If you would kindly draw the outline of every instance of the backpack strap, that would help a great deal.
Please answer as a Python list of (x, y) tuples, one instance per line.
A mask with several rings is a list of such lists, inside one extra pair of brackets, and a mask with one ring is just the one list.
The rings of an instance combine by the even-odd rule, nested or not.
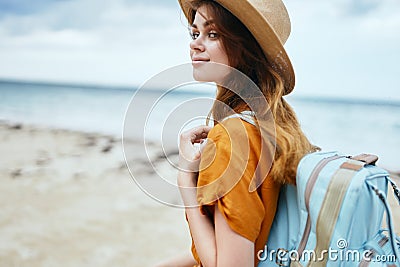
[(255, 126), (257, 126), (257, 123), (255, 119), (255, 112), (247, 110), (246, 110), (239, 113), (235, 113), (224, 118), (222, 121), (224, 121), (231, 118), (239, 118)]
[[(389, 203), (388, 203), (387, 199), (386, 194), (377, 188), (371, 183), (368, 181), (366, 181), (368, 186), (372, 189), (382, 202), (385, 208), (386, 214), (386, 218), (388, 227), (390, 242), (391, 240), (392, 251), (393, 251), (395, 255), (396, 261), (400, 263), (400, 252), (396, 243), (398, 240), (395, 233), (392, 216)], [(387, 176), (387, 181), (388, 181), (393, 185), (394, 183)]]
[[(324, 255), (322, 252), (328, 250), (331, 240), (334, 228), (337, 221), (344, 198), (353, 176), (358, 172), (355, 169), (344, 168), (340, 167), (333, 176), (328, 186), (326, 195), (323, 201), (318, 217), (316, 225), (316, 239), (317, 241), (315, 249), (315, 255)], [(325, 266), (327, 262), (328, 258), (325, 253), (323, 261), (314, 262), (310, 261), (308, 266)], [(362, 168), (366, 164), (361, 162), (353, 160), (347, 160), (351, 164)]]
[(399, 205), (400, 205), (400, 190), (394, 181), (389, 177), (387, 177), (387, 179), (389, 182), (393, 190), (394, 195), (397, 200)]
[[(377, 163), (378, 158), (376, 155), (368, 154), (362, 154), (352, 157), (350, 157), (351, 160), (344, 162), (341, 166), (341, 168), (343, 168), (357, 171), (363, 168), (364, 166), (369, 165), (375, 165), (376, 161)], [(355, 164), (355, 162), (360, 162), (364, 164)]]
[(363, 162), (368, 165), (375, 165), (378, 159), (378, 156), (370, 154), (362, 154), (355, 156), (351, 157), (351, 159)]

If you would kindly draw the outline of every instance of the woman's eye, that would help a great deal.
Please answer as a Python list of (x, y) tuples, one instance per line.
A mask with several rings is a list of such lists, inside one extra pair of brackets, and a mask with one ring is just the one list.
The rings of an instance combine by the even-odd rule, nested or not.
[[(214, 39), (218, 38), (220, 36), (215, 32), (209, 32), (208, 35), (209, 38)], [(200, 35), (201, 34), (197, 32), (194, 32), (190, 33), (191, 37), (193, 40), (197, 39)]]
[(191, 33), (191, 38), (194, 40), (198, 38), (199, 37), (199, 33)]
[(209, 38), (214, 38), (212, 39), (218, 38), (218, 34), (215, 32), (211, 32), (208, 34)]

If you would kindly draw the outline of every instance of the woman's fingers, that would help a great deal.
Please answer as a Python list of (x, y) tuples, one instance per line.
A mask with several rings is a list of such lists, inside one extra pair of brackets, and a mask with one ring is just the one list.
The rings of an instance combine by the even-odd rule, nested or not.
[(194, 143), (203, 143), (204, 139), (207, 137), (208, 133), (212, 128), (208, 126), (198, 126), (182, 133), (180, 137), (179, 152), (179, 166), (184, 170), (193, 172), (197, 172), (200, 163), (201, 151), (200, 146), (195, 146)]
[(208, 134), (212, 127), (208, 126), (198, 126), (182, 133), (181, 136), (181, 140), (190, 140), (191, 143), (197, 143), (201, 141), (199, 140), (206, 138)]

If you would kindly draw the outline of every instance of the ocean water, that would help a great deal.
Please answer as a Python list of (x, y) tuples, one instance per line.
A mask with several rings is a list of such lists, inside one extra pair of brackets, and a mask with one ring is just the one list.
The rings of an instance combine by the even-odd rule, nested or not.
[(8, 82), (0, 82), (0, 120), (7, 121), (14, 123), (21, 123), (32, 124), (45, 127), (50, 127), (101, 133), (117, 135), (121, 135), (121, 126), (126, 108), (134, 91), (112, 88), (100, 88), (77, 86), (30, 83)]
[[(147, 91), (138, 91), (134, 88), (115, 88), (29, 83), (0, 81), (0, 120), (5, 122), (31, 124), (40, 126), (109, 134), (122, 137), (124, 129), (124, 119), (128, 109), (128, 119), (125, 123), (125, 129), (130, 128), (132, 133), (137, 133), (149, 140), (177, 143), (177, 136), (181, 130), (204, 123), (210, 107), (212, 103), (213, 89), (206, 89), (204, 93), (190, 92), (187, 88), (166, 92), (161, 90)], [(294, 108), (298, 116), (304, 131), (313, 143), (319, 146), (324, 150), (338, 150), (350, 155), (362, 153), (372, 153), (379, 156), (378, 165), (394, 171), (400, 171), (400, 103), (358, 100), (322, 99), (289, 96), (287, 100)]]

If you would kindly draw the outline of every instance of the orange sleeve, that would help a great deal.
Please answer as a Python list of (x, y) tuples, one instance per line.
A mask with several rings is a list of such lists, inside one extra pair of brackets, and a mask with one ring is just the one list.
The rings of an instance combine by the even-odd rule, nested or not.
[(215, 204), (223, 215), (232, 230), (251, 241), (255, 242), (260, 232), (261, 227), (265, 214), (264, 204), (257, 191), (251, 192), (249, 190), (250, 183), (254, 176), (259, 157), (259, 142), (254, 142), (254, 139), (260, 138), (255, 131), (255, 127), (237, 118), (227, 120), (213, 128), (209, 133), (207, 143), (202, 153), (198, 182), (197, 197), (201, 210), (203, 214), (210, 213)]

